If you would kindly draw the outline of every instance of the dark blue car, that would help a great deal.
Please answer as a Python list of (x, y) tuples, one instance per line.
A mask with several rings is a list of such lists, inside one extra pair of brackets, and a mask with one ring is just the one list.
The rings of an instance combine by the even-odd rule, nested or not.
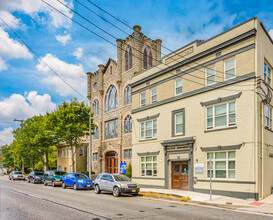
[(64, 188), (68, 187), (72, 187), (76, 190), (82, 188), (91, 189), (93, 187), (93, 183), (92, 179), (90, 179), (87, 175), (80, 173), (69, 173), (63, 178), (62, 183), (62, 187)]

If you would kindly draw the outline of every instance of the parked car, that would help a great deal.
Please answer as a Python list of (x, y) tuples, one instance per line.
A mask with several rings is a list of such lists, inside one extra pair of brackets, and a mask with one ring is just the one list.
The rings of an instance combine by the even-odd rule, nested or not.
[(25, 180), (25, 178), (24, 174), (20, 171), (12, 171), (9, 175), (9, 180)]
[(81, 173), (69, 173), (63, 178), (62, 183), (62, 187), (65, 188), (69, 186), (74, 188), (74, 190), (76, 190), (80, 188), (84, 188), (91, 189), (93, 185), (93, 180), (86, 175)]
[(42, 183), (43, 181), (43, 177), (44, 173), (40, 171), (33, 171), (31, 172), (30, 172), (27, 178), (28, 179), (28, 183), (32, 182), (33, 184), (38, 183)]
[(45, 186), (49, 184), (53, 186), (53, 187), (57, 186), (61, 186), (62, 185), (62, 181), (63, 179), (66, 174), (66, 172), (60, 171), (46, 171), (44, 174), (44, 184)]
[(131, 181), (127, 176), (120, 174), (115, 174), (103, 173), (98, 175), (94, 182), (95, 192), (95, 193), (99, 194), (102, 191), (109, 191), (114, 193), (112, 194), (116, 197), (120, 196), (122, 194), (132, 194), (133, 196), (137, 196), (140, 190), (140, 185), (136, 183)]

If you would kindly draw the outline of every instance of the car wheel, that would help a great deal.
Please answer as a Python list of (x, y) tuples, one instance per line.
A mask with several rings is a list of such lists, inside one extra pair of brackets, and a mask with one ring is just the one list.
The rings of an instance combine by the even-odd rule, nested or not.
[(28, 183), (30, 183), (30, 180), (28, 178)]
[(113, 191), (113, 195), (116, 197), (119, 197), (121, 193), (120, 194), (120, 190), (119, 187), (114, 187)]
[(13, 181), (16, 179), (12, 178)]
[(35, 179), (33, 179), (32, 183), (35, 184)]
[(73, 186), (74, 190), (77, 190), (78, 188), (77, 183), (74, 183)]
[(96, 194), (100, 194), (101, 192), (99, 185), (95, 185), (95, 192)]
[(9, 179), (10, 180), (11, 180), (10, 176)]
[(45, 180), (44, 182), (44, 186), (47, 186), (47, 184)]
[(62, 188), (65, 189), (66, 187), (66, 186), (65, 182), (62, 182)]
[(54, 181), (52, 181), (52, 186), (55, 187), (56, 186)]

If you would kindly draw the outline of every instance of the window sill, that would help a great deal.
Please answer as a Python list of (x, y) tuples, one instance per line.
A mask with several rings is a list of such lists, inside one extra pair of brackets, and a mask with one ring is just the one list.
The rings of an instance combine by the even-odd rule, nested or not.
[(229, 126), (231, 127), (227, 127), (214, 129), (205, 130), (204, 133), (212, 132), (217, 131), (227, 130), (231, 129), (235, 129), (238, 127), (236, 126)]
[(271, 132), (273, 132), (273, 130), (267, 127), (265, 127), (265, 130), (267, 130)]
[(153, 140), (157, 140), (157, 138), (151, 138), (147, 139), (142, 139), (138, 141), (140, 142), (150, 141)]

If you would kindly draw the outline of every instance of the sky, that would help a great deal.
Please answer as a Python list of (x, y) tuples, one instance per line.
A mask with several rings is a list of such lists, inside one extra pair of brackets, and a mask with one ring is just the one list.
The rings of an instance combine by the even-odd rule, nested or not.
[[(164, 47), (175, 50), (197, 39), (205, 40), (253, 17), (257, 17), (262, 21), (273, 40), (273, 5), (271, 0), (256, 1), (250, 0), (217, 0), (213, 1), (205, 0), (64, 0), (0, 0), (0, 145), (9, 144), (12, 140), (12, 131), (19, 127), (19, 122), (14, 122), (14, 119), (23, 119), (53, 111), (60, 104), (64, 101), (69, 101), (75, 97), (82, 101), (86, 101), (87, 87), (86, 72), (95, 72), (98, 68), (98, 64), (106, 64), (108, 58), (116, 59), (116, 47), (89, 31), (92, 31), (116, 45), (116, 38), (124, 39), (133, 31), (128, 26), (140, 25), (144, 34), (152, 39), (162, 39)], [(128, 25), (124, 25), (94, 6), (92, 2)], [(95, 15), (88, 8), (120, 28), (122, 32)], [(115, 37), (113, 38), (89, 23), (93, 23)], [(60, 76), (78, 92), (74, 91), (58, 77), (56, 73)], [(70, 20), (69, 17), (90, 30), (86, 29)], [(169, 50), (163, 49), (162, 54), (168, 54)], [(56, 8), (59, 12), (48, 6), (45, 2)], [(11, 29), (6, 27), (6, 22)], [(17, 37), (18, 35), (24, 43)]]

